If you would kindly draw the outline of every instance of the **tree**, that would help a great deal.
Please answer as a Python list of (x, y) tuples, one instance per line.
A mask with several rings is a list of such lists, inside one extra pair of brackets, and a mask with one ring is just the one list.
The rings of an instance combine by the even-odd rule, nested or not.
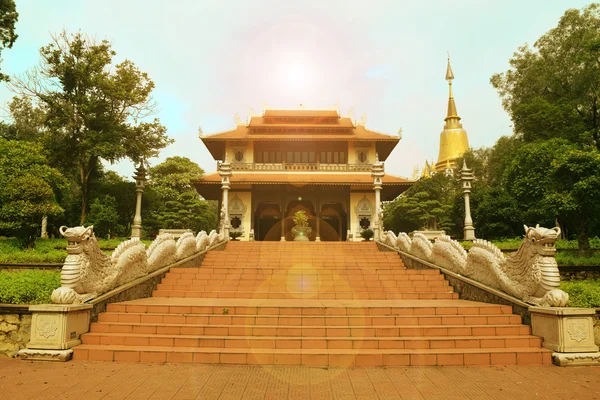
[(117, 202), (115, 198), (109, 195), (108, 195), (93, 200), (90, 207), (90, 211), (87, 217), (87, 222), (92, 225), (94, 225), (94, 231), (99, 236), (113, 235), (118, 228), (119, 215), (117, 211)]
[[(106, 204), (106, 197), (114, 199), (113, 207), (116, 213), (116, 219), (109, 233), (114, 236), (129, 236), (131, 231), (131, 225), (135, 214), (136, 194), (135, 183), (127, 180), (115, 172), (101, 169), (97, 177), (92, 180), (90, 195), (91, 202), (99, 201), (102, 204)], [(91, 206), (88, 221), (92, 220), (91, 216), (93, 207)]]
[(47, 216), (52, 217), (61, 215), (63, 210), (56, 202), (55, 193), (66, 187), (66, 181), (58, 170), (47, 165), (41, 146), (33, 143), (21, 141), (13, 141), (0, 138), (0, 193), (0, 231), (17, 237), (25, 247), (33, 247), (36, 238), (40, 232), (42, 217)]
[[(0, 0), (0, 52), (6, 48), (12, 48), (12, 47), (18, 36), (15, 32), (15, 25), (19, 16), (16, 10), (16, 6), (14, 0)], [(0, 73), (0, 81), (7, 81), (10, 79), (7, 75)]]
[(526, 45), (519, 48), (510, 61), (511, 68), (506, 72), (492, 76), (491, 82), (502, 98), (504, 107), (513, 120), (515, 133), (528, 142), (553, 138), (564, 138), (574, 143), (591, 145), (600, 151), (600, 4), (592, 4), (580, 10), (569, 8), (561, 18), (557, 26), (540, 37), (535, 43), (533, 49)]
[(204, 171), (196, 164), (187, 158), (183, 157), (169, 157), (161, 164), (149, 169), (149, 189), (145, 195), (148, 206), (143, 207), (145, 214), (143, 218), (145, 227), (155, 233), (159, 228), (190, 229), (197, 231), (203, 230), (207, 231), (216, 228), (217, 214), (217, 207), (216, 202), (202, 200), (193, 186), (193, 182), (199, 179), (204, 175)]
[(52, 42), (40, 50), (42, 60), (39, 68), (32, 70), (24, 77), (14, 79), (11, 88), (18, 93), (32, 97), (46, 114), (45, 124), (48, 129), (55, 156), (64, 161), (63, 170), (76, 169), (81, 192), (80, 223), (84, 223), (88, 208), (91, 175), (98, 167), (101, 159), (112, 163), (127, 157), (137, 163), (145, 158), (158, 155), (158, 151), (172, 142), (166, 135), (166, 129), (158, 119), (146, 123), (144, 119), (153, 113), (155, 106), (150, 96), (155, 84), (128, 59), (114, 66), (111, 61), (116, 54), (106, 39), (98, 43), (79, 33), (71, 35), (63, 32), (52, 38)]
[(452, 179), (442, 174), (437, 174), (430, 178), (423, 178), (418, 181), (404, 194), (385, 206), (384, 215), (384, 228), (395, 231), (410, 231), (420, 229), (436, 230), (441, 229), (450, 231), (454, 225), (451, 218), (452, 203), (457, 184)]
[(600, 213), (600, 205), (598, 201), (600, 197), (600, 153), (573, 149), (569, 151), (559, 153), (553, 161), (553, 178), (552, 191), (546, 200), (550, 207), (554, 209), (556, 214), (563, 216), (572, 223), (577, 234), (578, 246), (579, 250), (586, 251), (590, 249), (589, 232), (592, 219)]

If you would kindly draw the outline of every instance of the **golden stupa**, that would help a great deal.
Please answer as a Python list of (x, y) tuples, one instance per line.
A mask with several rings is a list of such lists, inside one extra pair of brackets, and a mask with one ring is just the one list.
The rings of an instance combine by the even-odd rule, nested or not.
[(467, 133), (463, 128), (458, 115), (455, 102), (453, 96), (452, 87), (452, 83), (454, 76), (450, 63), (450, 59), (448, 56), (448, 62), (446, 74), (446, 79), (449, 85), (449, 95), (447, 116), (445, 119), (444, 129), (440, 135), (440, 144), (438, 160), (435, 166), (436, 172), (443, 172), (447, 169), (449, 164), (453, 169), (456, 159), (463, 155), (469, 148)]

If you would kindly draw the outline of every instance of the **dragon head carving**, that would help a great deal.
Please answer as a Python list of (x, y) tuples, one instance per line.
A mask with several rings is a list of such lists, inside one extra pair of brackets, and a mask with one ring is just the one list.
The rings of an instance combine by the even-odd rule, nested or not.
[(525, 242), (529, 245), (530, 249), (534, 251), (538, 254), (545, 257), (554, 257), (556, 252), (555, 243), (560, 237), (561, 230), (557, 227), (551, 228), (550, 229), (542, 227), (541, 228), (538, 223), (535, 228), (524, 225), (525, 233)]

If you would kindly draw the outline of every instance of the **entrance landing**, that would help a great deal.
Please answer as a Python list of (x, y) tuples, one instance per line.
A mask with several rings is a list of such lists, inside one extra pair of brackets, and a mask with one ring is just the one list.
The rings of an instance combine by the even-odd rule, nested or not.
[(82, 336), (83, 344), (74, 349), (74, 359), (141, 362), (183, 362), (198, 363), (329, 366), (333, 367), (378, 366), (551, 364), (551, 351), (541, 348), (541, 339), (531, 335), (530, 327), (522, 324), (520, 316), (513, 315), (509, 306), (498, 305), (461, 300), (437, 270), (407, 270), (398, 255), (392, 252), (380, 252), (372, 241), (363, 243), (230, 242), (223, 251), (210, 251), (199, 268), (173, 268), (156, 288), (152, 298), (111, 304), (91, 327), (91, 332)]

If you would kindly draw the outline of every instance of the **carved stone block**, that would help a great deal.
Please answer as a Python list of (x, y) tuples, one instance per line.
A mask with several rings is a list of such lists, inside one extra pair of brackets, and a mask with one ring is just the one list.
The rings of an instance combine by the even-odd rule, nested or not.
[(539, 336), (543, 338), (542, 346), (560, 353), (594, 353), (598, 352), (598, 346), (594, 344), (593, 321), (592, 317), (595, 315), (595, 309), (579, 308), (557, 307), (550, 308), (544, 307), (530, 307), (529, 309), (531, 316), (533, 335)]
[(45, 304), (41, 305), (33, 305), (29, 308), (32, 313), (31, 338), (27, 345), (27, 349), (59, 350), (64, 350), (69, 349), (81, 343), (80, 339), (80, 335), (89, 331), (91, 305), (87, 304), (73, 305), (66, 305)]

